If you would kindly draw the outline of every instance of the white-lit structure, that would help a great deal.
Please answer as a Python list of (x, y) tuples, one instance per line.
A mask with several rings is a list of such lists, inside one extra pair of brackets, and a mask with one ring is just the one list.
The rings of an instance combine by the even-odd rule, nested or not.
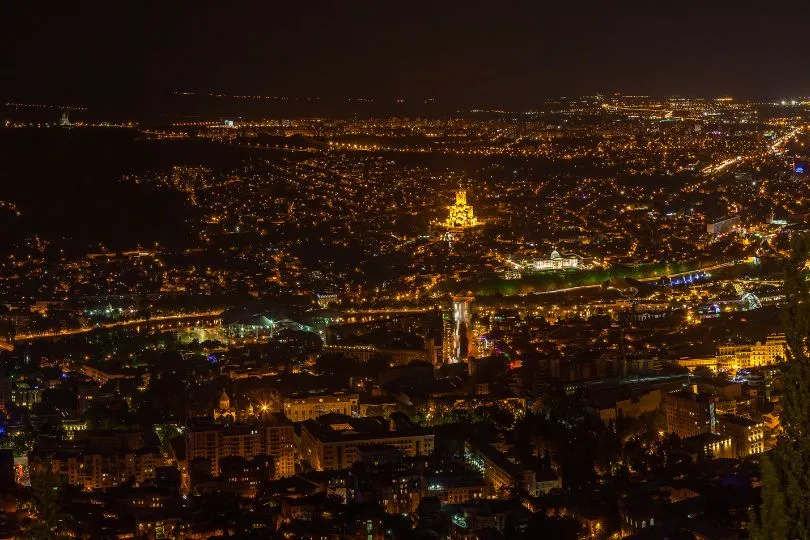
[(580, 262), (579, 256), (571, 255), (567, 255), (563, 256), (556, 250), (551, 253), (549, 258), (534, 259), (528, 264), (535, 271), (550, 270), (573, 269), (578, 267)]
[(736, 230), (741, 227), (741, 221), (739, 216), (735, 215), (715, 222), (707, 223), (707, 233), (714, 236), (720, 236)]

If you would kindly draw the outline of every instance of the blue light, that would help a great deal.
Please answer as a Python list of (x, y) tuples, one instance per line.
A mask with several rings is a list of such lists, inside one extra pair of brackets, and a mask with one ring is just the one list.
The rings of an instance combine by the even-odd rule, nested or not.
[(805, 173), (805, 169), (804, 165), (796, 165), (794, 169), (794, 172), (797, 174), (803, 174)]

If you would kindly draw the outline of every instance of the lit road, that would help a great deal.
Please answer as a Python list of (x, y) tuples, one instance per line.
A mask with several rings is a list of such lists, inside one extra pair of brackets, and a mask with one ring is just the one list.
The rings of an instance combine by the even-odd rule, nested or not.
[(711, 174), (720, 172), (729, 166), (733, 164), (738, 163), (743, 159), (741, 155), (736, 157), (727, 159), (717, 164), (711, 165), (703, 169), (702, 172), (705, 174)]
[(209, 311), (175, 315), (158, 316), (147, 319), (141, 319), (121, 321), (89, 327), (83, 327), (72, 329), (65, 329), (53, 332), (22, 334), (15, 336), (11, 341), (18, 342), (41, 339), (54, 338), (88, 333), (97, 330), (121, 328), (149, 324), (166, 322), (167, 323), (206, 318), (217, 317), (221, 315), (223, 311)]
[[(700, 272), (708, 272), (715, 271), (719, 269), (733, 266), (738, 263), (728, 262), (726, 263), (720, 263), (710, 266), (696, 269), (690, 271), (672, 274), (664, 274), (654, 277), (638, 279), (641, 282), (653, 282), (666, 276), (671, 277), (678, 277), (693, 274)], [(594, 285), (587, 285), (564, 288), (546, 291), (534, 292), (531, 294), (538, 295), (556, 294), (561, 293), (583, 291), (601, 287), (601, 283)]]
[(357, 316), (381, 314), (397, 314), (420, 313), (425, 313), (440, 308), (437, 306), (432, 307), (420, 308), (384, 308), (341, 312), (347, 316)]
[(774, 139), (772, 143), (765, 152), (754, 152), (744, 156), (738, 156), (724, 160), (718, 163), (705, 167), (701, 172), (706, 175), (711, 175), (722, 171), (732, 165), (740, 163), (750, 160), (754, 161), (758, 158), (762, 158), (769, 154), (780, 155), (785, 151), (784, 146), (804, 129), (804, 125), (794, 128), (790, 131)]
[(601, 379), (579, 382), (584, 386), (617, 385), (630, 385), (643, 383), (647, 384), (652, 383), (666, 383), (681, 380), (685, 382), (689, 380), (689, 375), (681, 373), (671, 374), (647, 375), (641, 374), (628, 376), (627, 378), (613, 378)]
[[(690, 271), (673, 274), (668, 274), (669, 277), (678, 277), (693, 274), (697, 272), (709, 272), (717, 270), (723, 268), (734, 266), (739, 263), (731, 262), (725, 263), (720, 263), (707, 267), (705, 267)], [(639, 281), (645, 282), (654, 281), (664, 276), (657, 277), (640, 279)]]

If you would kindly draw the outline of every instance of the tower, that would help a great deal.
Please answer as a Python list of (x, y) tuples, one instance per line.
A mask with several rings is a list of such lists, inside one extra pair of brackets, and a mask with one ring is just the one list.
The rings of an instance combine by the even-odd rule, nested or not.
[(454, 323), (451, 312), (445, 312), (442, 318), (442, 349), (440, 362), (441, 364), (453, 362), (456, 355), (454, 347), (455, 323)]
[(452, 339), (451, 362), (458, 362), (469, 357), (474, 351), (473, 349), (475, 340), (472, 332), (470, 303), (475, 299), (470, 295), (468, 296), (453, 296), (453, 302)]

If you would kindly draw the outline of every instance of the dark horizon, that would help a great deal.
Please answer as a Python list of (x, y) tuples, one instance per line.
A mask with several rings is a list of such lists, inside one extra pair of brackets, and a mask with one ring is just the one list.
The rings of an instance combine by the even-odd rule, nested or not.
[(208, 3), (181, 3), (124, 9), (118, 4), (89, 3), (43, 7), (19, 2), (13, 4), (5, 43), (7, 83), (2, 98), (11, 101), (85, 106), (91, 109), (137, 114), (165, 109), (174, 91), (222, 92), (230, 94), (273, 95), (338, 102), (356, 98), (417, 103), (432, 99), (446, 108), (497, 107), (528, 109), (556, 96), (623, 93), (662, 96), (677, 95), (772, 100), (810, 95), (810, 74), (802, 70), (803, 34), (796, 30), (796, 13), (786, 8), (772, 12), (719, 5), (703, 6), (688, 2), (673, 6), (643, 4), (544, 6), (524, 2), (505, 5), (484, 2), (431, 4), (420, 2), (386, 4), (323, 2), (313, 5), (256, 5), (239, 10)]

